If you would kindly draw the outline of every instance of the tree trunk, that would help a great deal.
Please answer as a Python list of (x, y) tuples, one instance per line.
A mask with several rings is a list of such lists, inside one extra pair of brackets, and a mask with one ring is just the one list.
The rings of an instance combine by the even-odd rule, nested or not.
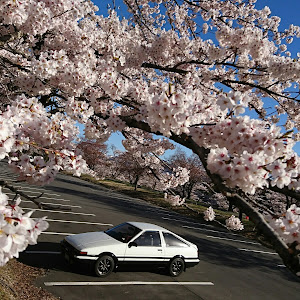
[(257, 229), (261, 231), (266, 239), (271, 243), (273, 247), (282, 259), (285, 265), (293, 272), (299, 274), (300, 270), (300, 260), (297, 252), (294, 247), (289, 247), (285, 244), (277, 233), (270, 226), (265, 220), (263, 216), (245, 200), (240, 196), (236, 194), (232, 194), (227, 196), (233, 203), (248, 215), (252, 222), (256, 224)]
[(239, 218), (242, 222), (242, 217), (243, 213), (241, 209), (239, 209)]
[(134, 188), (135, 192), (137, 190), (138, 180), (139, 182), (139, 177), (137, 174), (134, 182)]
[(291, 200), (290, 202), (291, 199), (290, 200), (287, 194), (286, 197), (286, 210), (290, 207), (291, 203)]
[(233, 212), (233, 205), (231, 201), (229, 201), (229, 205), (228, 210), (229, 212)]

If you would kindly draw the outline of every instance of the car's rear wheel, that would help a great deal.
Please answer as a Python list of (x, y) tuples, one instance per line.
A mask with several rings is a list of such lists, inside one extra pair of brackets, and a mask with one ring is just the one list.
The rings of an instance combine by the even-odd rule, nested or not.
[(111, 256), (107, 255), (102, 255), (104, 256), (100, 256), (98, 260), (96, 261), (95, 266), (95, 272), (98, 277), (105, 277), (109, 275), (114, 269), (115, 265), (114, 259)]
[(178, 257), (171, 259), (169, 266), (169, 272), (170, 276), (175, 277), (179, 276), (184, 270), (185, 266), (184, 260), (182, 258)]

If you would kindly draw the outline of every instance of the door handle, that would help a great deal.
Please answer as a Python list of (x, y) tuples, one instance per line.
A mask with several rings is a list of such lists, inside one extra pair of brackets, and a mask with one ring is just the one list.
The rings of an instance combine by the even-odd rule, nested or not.
[(163, 250), (161, 249), (156, 250), (161, 252)]

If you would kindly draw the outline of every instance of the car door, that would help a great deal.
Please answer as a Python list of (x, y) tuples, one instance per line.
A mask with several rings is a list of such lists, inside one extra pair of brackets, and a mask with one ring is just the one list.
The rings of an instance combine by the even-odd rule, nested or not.
[(159, 231), (151, 231), (149, 230), (142, 233), (135, 239), (129, 243), (126, 250), (124, 262), (157, 263), (164, 262), (164, 250), (162, 246), (161, 240), (161, 236)]

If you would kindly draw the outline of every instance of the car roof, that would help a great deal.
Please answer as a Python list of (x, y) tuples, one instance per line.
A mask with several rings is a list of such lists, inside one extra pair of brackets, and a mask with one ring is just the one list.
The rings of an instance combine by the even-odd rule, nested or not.
[(144, 230), (161, 230), (168, 231), (168, 230), (164, 228), (154, 224), (149, 223), (137, 222), (127, 222), (127, 223), (139, 228), (139, 229)]

